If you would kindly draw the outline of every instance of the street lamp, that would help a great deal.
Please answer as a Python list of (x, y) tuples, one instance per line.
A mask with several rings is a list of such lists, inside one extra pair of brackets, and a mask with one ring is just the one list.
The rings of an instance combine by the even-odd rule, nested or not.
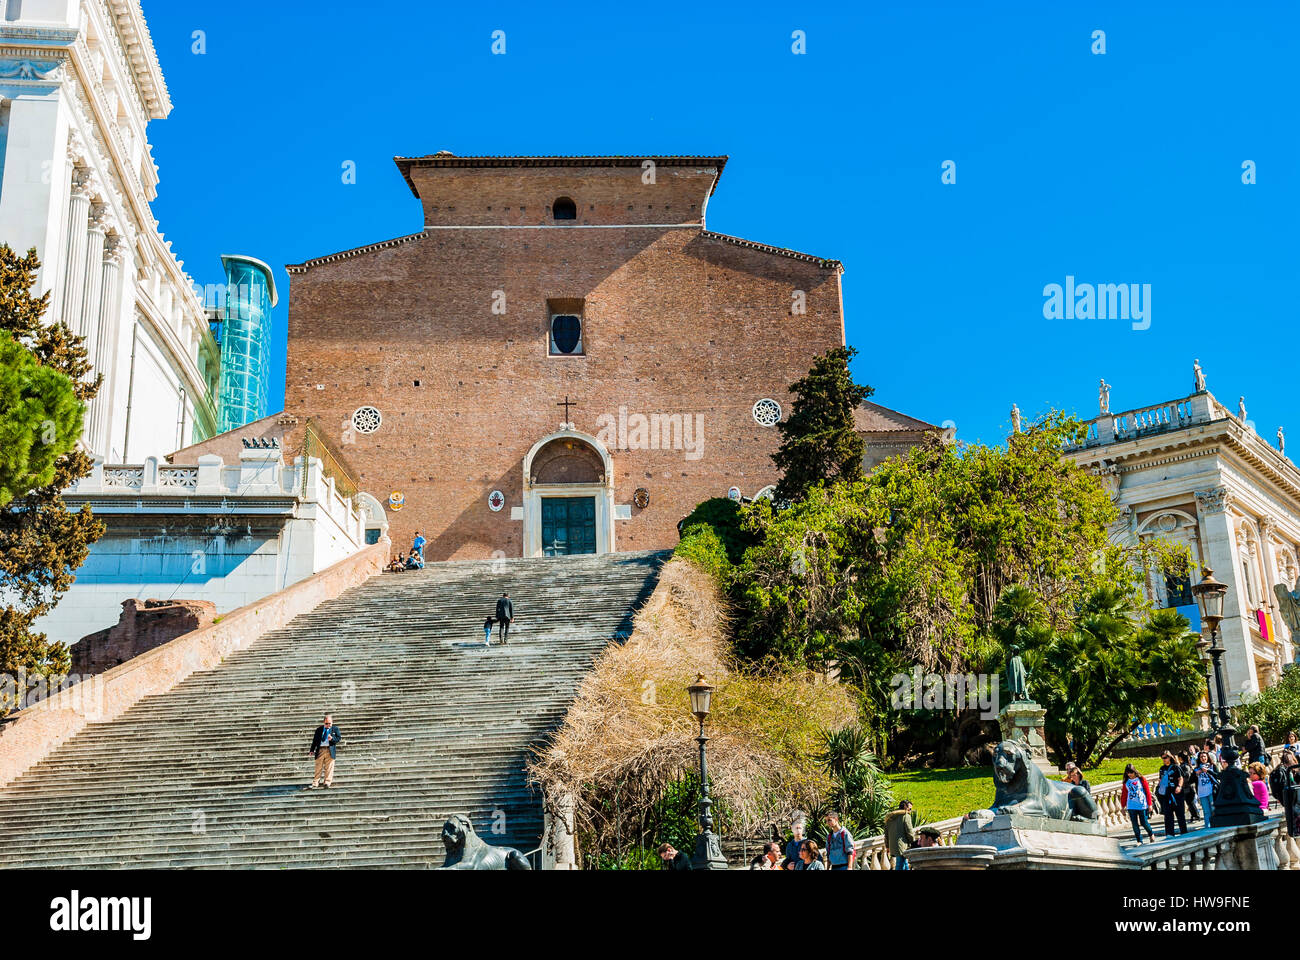
[(1212, 658), (1220, 721), (1218, 733), (1222, 739), (1220, 757), (1227, 766), (1221, 773), (1209, 825), (1215, 828), (1256, 823), (1263, 819), (1263, 814), (1254, 796), (1245, 771), (1237, 765), (1239, 751), (1234, 742), (1235, 730), (1230, 722), (1221, 659), (1226, 650), (1220, 645), (1218, 629), (1222, 620), (1227, 586), (1214, 579), (1212, 570), (1206, 567), (1201, 582), (1191, 588), (1199, 605), (1203, 621), (1210, 624), (1212, 642), (1208, 652)]
[(1217, 697), (1220, 726), (1218, 732), (1223, 737), (1224, 746), (1232, 746), (1235, 731), (1230, 722), (1221, 659), (1225, 651), (1219, 642), (1219, 625), (1224, 618), (1223, 614), (1227, 585), (1216, 580), (1211, 569), (1206, 567), (1200, 582), (1191, 587), (1199, 606), (1203, 622), (1208, 623), (1211, 630), (1211, 644), (1207, 651), (1212, 659)]
[(1207, 696), (1207, 706), (1209, 717), (1208, 721), (1210, 728), (1213, 728), (1215, 717), (1215, 705), (1211, 672), (1211, 660), (1208, 652), (1211, 645), (1210, 641), (1202, 639), (1197, 642), (1197, 646), (1200, 653), (1204, 677), (1206, 682)]
[(727, 869), (727, 863), (721, 852), (719, 840), (713, 829), (706, 759), (706, 744), (708, 739), (704, 733), (704, 724), (710, 712), (712, 694), (715, 688), (706, 682), (703, 674), (699, 674), (695, 683), (688, 687), (692, 714), (699, 720), (700, 731), (697, 741), (699, 745), (699, 767), (700, 789), (699, 819), (701, 831), (696, 840), (692, 863), (692, 870), (712, 870)]

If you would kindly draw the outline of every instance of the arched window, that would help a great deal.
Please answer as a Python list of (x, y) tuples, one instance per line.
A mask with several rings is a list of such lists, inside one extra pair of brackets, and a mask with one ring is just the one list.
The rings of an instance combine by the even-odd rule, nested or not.
[(579, 316), (568, 314), (554, 314), (551, 320), (551, 355), (579, 355), (583, 353), (582, 336), (582, 322)]
[(561, 197), (554, 201), (552, 209), (553, 220), (576, 220), (576, 204), (571, 198), (565, 197)]

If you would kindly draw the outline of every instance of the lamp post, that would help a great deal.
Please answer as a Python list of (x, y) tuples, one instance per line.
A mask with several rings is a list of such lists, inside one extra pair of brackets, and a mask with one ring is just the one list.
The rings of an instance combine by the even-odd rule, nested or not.
[(701, 832), (697, 837), (691, 865), (693, 870), (727, 870), (727, 863), (721, 852), (719, 839), (713, 832), (712, 803), (709, 792), (706, 757), (706, 744), (708, 739), (704, 733), (704, 723), (710, 712), (712, 694), (715, 688), (709, 685), (701, 673), (688, 689), (692, 712), (699, 722), (699, 766), (700, 790), (699, 817)]
[(1224, 601), (1227, 593), (1227, 585), (1216, 580), (1211, 569), (1206, 567), (1200, 582), (1191, 588), (1200, 608), (1202, 621), (1209, 624), (1211, 631), (1211, 643), (1207, 651), (1212, 659), (1220, 726), (1217, 732), (1223, 737), (1223, 746), (1234, 746), (1235, 730), (1230, 723), (1221, 658), (1226, 651), (1220, 644), (1219, 626), (1223, 618)]
[(1227, 765), (1221, 773), (1209, 824), (1213, 828), (1253, 824), (1262, 820), (1264, 815), (1254, 797), (1245, 771), (1237, 765), (1239, 751), (1234, 742), (1235, 732), (1229, 718), (1221, 658), (1225, 651), (1220, 642), (1218, 627), (1223, 618), (1224, 601), (1227, 591), (1226, 585), (1214, 579), (1212, 570), (1205, 568), (1201, 582), (1191, 588), (1200, 607), (1203, 621), (1210, 624), (1212, 641), (1208, 651), (1212, 659), (1220, 722), (1218, 733), (1222, 737), (1221, 759)]
[(1213, 730), (1215, 719), (1215, 705), (1211, 672), (1211, 661), (1208, 651), (1211, 645), (1210, 641), (1202, 639), (1197, 642), (1197, 646), (1202, 658), (1203, 674), (1206, 682), (1208, 718), (1209, 726)]

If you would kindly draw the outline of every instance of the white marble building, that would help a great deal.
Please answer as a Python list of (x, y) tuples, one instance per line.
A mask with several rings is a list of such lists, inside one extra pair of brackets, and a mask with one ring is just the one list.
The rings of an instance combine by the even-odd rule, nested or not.
[(372, 498), (344, 498), (317, 458), (296, 457), (287, 464), (278, 444), (243, 448), (234, 464), (216, 455), (201, 456), (194, 465), (173, 466), (152, 457), (135, 466), (95, 467), (94, 471), (63, 495), (73, 510), (89, 505), (108, 528), (104, 537), (92, 546), (87, 562), (78, 570), (75, 583), (52, 612), (36, 622), (36, 629), (67, 645), (118, 622), (125, 598), (212, 601), (222, 615), (300, 582), (364, 548)]
[(156, 195), (159, 178), (147, 138), (147, 123), (167, 117), (172, 107), (139, 0), (0, 0), (0, 239), (23, 254), (34, 246), (43, 262), (38, 291), (51, 293), (51, 314), (85, 337), (93, 366), (106, 380), (87, 414), (84, 440), (91, 453), (109, 463), (138, 463), (202, 440), (215, 431), (219, 352), (193, 284), (160, 232), (149, 205)]
[[(1295, 656), (1295, 642), (1282, 618), (1274, 588), (1277, 584), (1295, 585), (1300, 571), (1300, 470), (1285, 454), (1257, 434), (1248, 420), (1219, 403), (1207, 389), (1198, 365), (1194, 375), (1193, 392), (1182, 398), (1118, 413), (1109, 413), (1109, 388), (1102, 386), (1102, 415), (1090, 422), (1087, 441), (1067, 454), (1103, 478), (1122, 514), (1114, 537), (1131, 542), (1158, 536), (1187, 545), (1197, 568), (1208, 566), (1229, 587), (1221, 629), (1229, 704), (1274, 682)], [(1160, 607), (1178, 606), (1200, 624), (1187, 581), (1148, 574), (1147, 595)]]

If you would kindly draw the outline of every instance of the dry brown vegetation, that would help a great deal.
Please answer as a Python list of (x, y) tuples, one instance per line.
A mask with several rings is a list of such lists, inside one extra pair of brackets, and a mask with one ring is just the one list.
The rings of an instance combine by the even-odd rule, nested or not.
[(841, 728), (856, 720), (855, 704), (848, 688), (819, 681), (810, 673), (743, 671), (728, 654), (725, 601), (713, 578), (690, 562), (678, 557), (664, 566), (657, 590), (636, 617), (633, 634), (625, 645), (611, 645), (582, 684), (565, 722), (531, 766), (531, 775), (553, 795), (570, 794), (575, 800), (576, 825), (583, 848), (591, 853), (656, 842), (643, 834), (652, 809), (670, 785), (696, 768), (698, 727), (691, 714), (686, 689), (701, 672), (717, 687), (707, 731), (711, 791), (728, 812), (728, 828), (751, 836), (796, 810), (817, 807), (830, 782), (814, 761), (824, 730)]

